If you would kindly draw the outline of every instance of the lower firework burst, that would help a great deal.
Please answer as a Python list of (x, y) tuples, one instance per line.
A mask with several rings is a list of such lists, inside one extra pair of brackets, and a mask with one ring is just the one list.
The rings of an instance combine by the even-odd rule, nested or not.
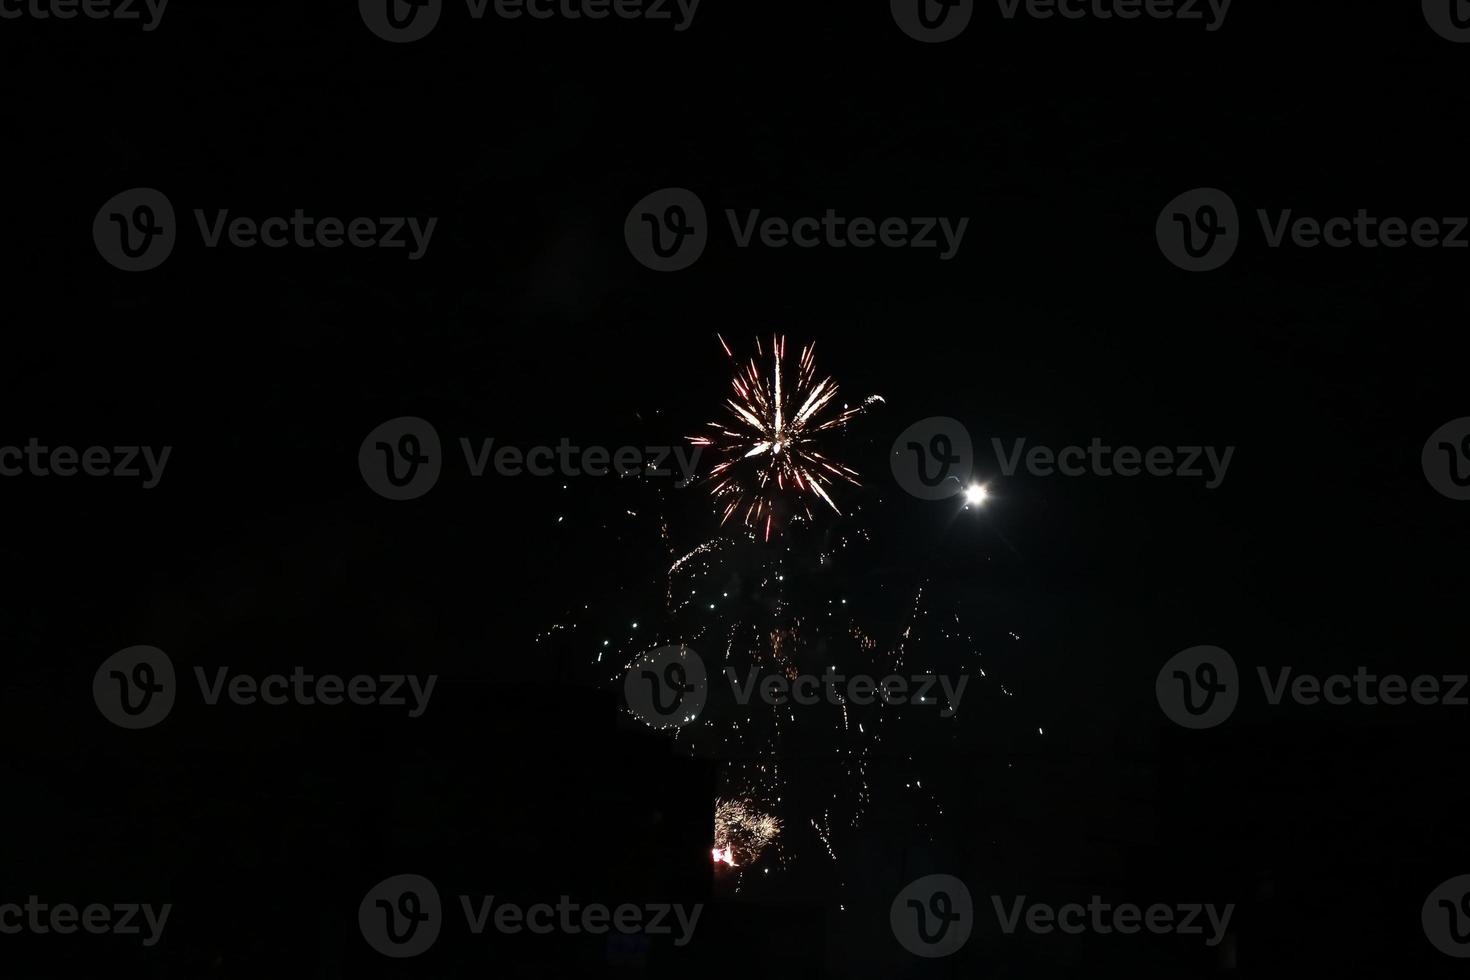
[(776, 817), (760, 811), (745, 801), (732, 799), (716, 800), (714, 844), (711, 855), (716, 864), (723, 863), (731, 867), (742, 867), (755, 862), (780, 833), (781, 823)]
[(817, 499), (841, 514), (828, 489), (837, 481), (858, 485), (858, 472), (828, 456), (821, 447), (820, 435), (839, 428), (882, 398), (873, 394), (854, 407), (833, 408), (839, 389), (829, 376), (817, 381), (813, 343), (803, 347), (794, 373), (785, 362), (786, 338), (774, 336), (768, 353), (757, 338), (755, 356), (742, 366), (721, 336), (720, 343), (737, 368), (732, 380), (733, 396), (727, 400), (733, 421), (708, 423), (713, 434), (687, 437), (693, 445), (712, 448), (720, 458), (709, 474), (713, 494), (722, 510), (722, 524), (736, 518), (770, 538), (781, 500), (792, 500), (808, 519), (812, 516), (810, 504)]

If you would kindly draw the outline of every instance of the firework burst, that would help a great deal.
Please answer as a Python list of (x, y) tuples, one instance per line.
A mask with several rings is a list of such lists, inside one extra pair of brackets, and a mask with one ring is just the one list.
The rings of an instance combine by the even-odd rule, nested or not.
[(775, 335), (767, 352), (757, 338), (755, 356), (742, 366), (721, 336), (720, 343), (736, 368), (732, 381), (733, 396), (726, 401), (734, 421), (708, 423), (713, 434), (687, 437), (693, 445), (712, 448), (720, 458), (709, 474), (713, 495), (722, 510), (722, 525), (737, 517), (750, 527), (763, 529), (764, 537), (769, 540), (781, 497), (791, 499), (809, 519), (813, 500), (820, 500), (837, 513), (841, 512), (828, 490), (838, 481), (860, 486), (857, 471), (827, 456), (820, 448), (821, 434), (836, 430), (882, 398), (873, 394), (856, 407), (833, 409), (839, 387), (828, 377), (817, 380), (813, 343), (803, 347), (794, 372), (785, 364), (786, 338)]
[(776, 817), (758, 810), (747, 802), (735, 799), (716, 800), (714, 844), (711, 855), (716, 864), (723, 863), (733, 867), (743, 867), (756, 861), (765, 849), (780, 834), (781, 822)]
[[(844, 911), (849, 866), (864, 850), (866, 837), (897, 826), (931, 839), (952, 829), (937, 776), (951, 744), (989, 736), (992, 725), (1009, 737), (1011, 691), (988, 676), (979, 638), (952, 604), (961, 591), (934, 587), (927, 571), (896, 564), (878, 577), (872, 573), (884, 539), (869, 520), (843, 520), (824, 535), (776, 535), (779, 546), (745, 546), (829, 506), (836, 513), (858, 509), (843, 498), (859, 477), (835, 449), (843, 426), (882, 398), (872, 395), (855, 408), (843, 404), (831, 378), (818, 376), (811, 344), (788, 360), (783, 337), (754, 344), (754, 357), (737, 359), (720, 337), (733, 371), (725, 418), (689, 441), (712, 449), (713, 470), (705, 470), (722, 528), (710, 540), (686, 539), (693, 529), (667, 519), (662, 495), (635, 510), (615, 501), (598, 525), (607, 546), (648, 554), (659, 540), (664, 561), (642, 565), (639, 577), (615, 576), (603, 599), (579, 601), (540, 638), (581, 656), (579, 678), (617, 688), (643, 652), (665, 645), (686, 645), (704, 658), (711, 698), (689, 724), (664, 730), (682, 756), (719, 760), (710, 852), (719, 886), (729, 892), (819, 884)], [(806, 674), (824, 672), (854, 676), (950, 675), (982, 681), (961, 717), (959, 701), (892, 706), (884, 697), (857, 702), (840, 689), (812, 704), (725, 696), (715, 677), (743, 678), (740, 687), (777, 675), (793, 686)], [(1019, 642), (1019, 636), (996, 634), (993, 642)], [(576, 556), (592, 546), (579, 537)]]

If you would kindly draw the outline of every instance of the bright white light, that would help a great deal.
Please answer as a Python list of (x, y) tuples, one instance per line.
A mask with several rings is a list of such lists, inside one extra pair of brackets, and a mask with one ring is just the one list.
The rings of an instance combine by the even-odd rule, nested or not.
[(984, 485), (972, 484), (965, 491), (965, 497), (967, 505), (972, 506), (978, 506), (984, 504), (988, 498), (988, 488)]

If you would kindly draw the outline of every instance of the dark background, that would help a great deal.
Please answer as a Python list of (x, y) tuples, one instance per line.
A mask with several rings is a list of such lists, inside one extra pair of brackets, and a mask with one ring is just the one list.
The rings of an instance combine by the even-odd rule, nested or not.
[[(1434, 885), (1470, 869), (1463, 827), (1466, 708), (1242, 707), (1221, 729), (1187, 733), (1162, 717), (1152, 687), (1162, 661), (1188, 645), (1219, 644), (1242, 666), (1415, 674), (1463, 671), (1466, 509), (1431, 490), (1418, 462), (1427, 435), (1465, 410), (1464, 251), (1266, 249), (1255, 229), (1224, 270), (1191, 276), (1165, 262), (1153, 239), (1158, 209), (1184, 189), (1220, 186), (1242, 209), (1436, 218), (1470, 212), (1464, 179), (1467, 51), (1435, 36), (1417, 6), (1236, 3), (1217, 34), (1197, 23), (1004, 21), (987, 5), (959, 40), (922, 46), (897, 31), (884, 4), (703, 3), (690, 31), (642, 21), (471, 22), (454, 3), (428, 40), (394, 47), (367, 33), (352, 3), (222, 5), (174, 0), (157, 32), (112, 22), (0, 21), (5, 157), (5, 338), (0, 444), (173, 445), (163, 483), (27, 477), (1, 480), (4, 662), (0, 900), (174, 902), (163, 943), (148, 951), (120, 937), (0, 937), (5, 976), (467, 976), (474, 975), (1069, 976), (1084, 968), (1142, 976), (1347, 974), (1394, 969), (1430, 977), (1458, 968), (1424, 940), (1418, 908)], [(613, 491), (593, 480), (465, 479), (461, 466), (421, 501), (395, 505), (369, 492), (354, 463), (361, 438), (386, 418), (420, 414), (441, 432), (516, 444), (668, 442), (716, 415), (728, 380), (716, 333), (740, 345), (775, 330), (808, 341), (849, 395), (883, 394), (853, 455), (892, 564), (935, 563), (938, 586), (992, 634), (1025, 638), (992, 663), (1041, 737), (953, 745), (934, 761), (949, 818), (928, 848), (878, 827), (855, 854), (846, 916), (803, 889), (733, 898), (715, 889), (707, 852), (716, 771), (619, 722), (616, 693), (566, 682), (582, 652), (535, 641), (564, 609), (660, 559), (656, 545), (610, 544), (595, 516)], [(445, 894), (710, 903), (688, 950), (655, 943), (639, 966), (596, 940), (449, 939), (416, 961), (385, 961), (361, 943), (354, 910), (368, 886), (404, 870), (429, 875)], [(962, 419), (977, 441), (1238, 446), (1221, 489), (1186, 480), (1002, 479), (982, 520), (907, 498), (891, 483), (885, 453), (899, 430), (932, 414)], [(430, 711), (412, 722), (391, 711), (180, 707), (157, 729), (125, 733), (104, 721), (88, 696), (94, 670), (113, 651), (141, 642), (165, 649), (180, 667), (440, 674)], [(978, 937), (953, 961), (906, 957), (887, 933), (887, 902), (908, 879), (933, 870), (964, 877), (986, 919), (989, 895), (1238, 904), (1222, 950), (1171, 937)], [(129, 276), (100, 260), (89, 227), (103, 201), (135, 185), (163, 189), (186, 222), (195, 206), (251, 215), (437, 215), (427, 258), (353, 250), (204, 250), (191, 226), (161, 269)], [(958, 258), (921, 251), (733, 248), (723, 208), (775, 213), (971, 217)], [(660, 276), (632, 260), (621, 233), (631, 204), (665, 185), (696, 190), (720, 225), (694, 268)]]

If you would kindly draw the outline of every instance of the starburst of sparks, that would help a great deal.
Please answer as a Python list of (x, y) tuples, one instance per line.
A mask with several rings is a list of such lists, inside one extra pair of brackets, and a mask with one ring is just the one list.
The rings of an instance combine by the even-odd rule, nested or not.
[(768, 353), (757, 338), (755, 356), (742, 366), (721, 336), (719, 341), (736, 368), (732, 381), (733, 396), (726, 401), (734, 421), (708, 423), (713, 434), (687, 437), (693, 445), (712, 448), (720, 458), (709, 474), (714, 497), (723, 504), (722, 525), (738, 516), (747, 526), (764, 529), (764, 537), (769, 540), (777, 512), (777, 500), (787, 495), (811, 518), (810, 502), (816, 498), (841, 514), (828, 489), (838, 482), (860, 485), (857, 471), (827, 456), (819, 447), (821, 434), (840, 428), (882, 397), (871, 395), (856, 407), (832, 408), (839, 389), (829, 376), (817, 380), (813, 342), (803, 347), (793, 375), (785, 362), (786, 342), (783, 336), (773, 336)]
[(772, 815), (760, 811), (749, 803), (736, 799), (716, 800), (714, 845), (711, 851), (714, 863), (738, 867), (748, 865), (756, 861), (767, 846), (779, 836), (782, 822)]

